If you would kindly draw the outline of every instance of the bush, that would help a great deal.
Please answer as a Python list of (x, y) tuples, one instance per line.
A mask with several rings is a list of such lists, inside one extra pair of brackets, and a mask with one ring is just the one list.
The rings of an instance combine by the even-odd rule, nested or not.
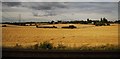
[(77, 28), (77, 27), (73, 25), (68, 25), (70, 26), (64, 26), (61, 28), (71, 28), (69, 29)]
[(49, 41), (45, 41), (45, 42), (38, 44), (38, 43), (33, 46), (34, 49), (52, 49), (53, 48), (53, 44), (48, 42)]
[[(40, 43), (40, 46), (38, 46), (38, 48), (42, 48), (42, 49), (52, 49), (53, 48), (53, 44), (47, 41), (45, 41), (46, 42)], [(37, 46), (36, 47), (37, 47)]]
[(8, 27), (6, 25), (2, 25), (2, 27)]
[(107, 26), (110, 26), (109, 22), (108, 24), (107, 22)]
[(110, 23), (98, 22), (97, 23), (96, 21), (95, 26), (110, 26)]
[(95, 26), (100, 26), (104, 25), (105, 27), (105, 23), (101, 22), (97, 22), (96, 21)]
[(39, 49), (39, 44), (36, 44), (32, 47), (35, 49)]
[[(68, 50), (66, 49), (71, 50), (75, 50), (88, 51), (101, 51), (99, 50), (104, 51), (116, 51), (120, 50), (120, 47), (117, 45), (109, 44), (97, 46), (93, 46), (83, 45), (80, 47), (75, 47), (77, 48), (73, 47), (70, 47), (69, 49), (69, 47), (62, 44), (58, 44), (58, 46), (56, 47), (53, 46), (53, 44), (47, 41), (44, 42), (39, 44), (40, 43), (35, 44), (34, 46), (30, 46), (26, 48), (29, 49), (55, 49), (60, 50), (58, 49)], [(21, 47), (23, 46), (17, 43), (16, 44), (14, 47), (11, 48), (23, 49), (25, 48)]]
[(94, 46), (95, 47), (89, 46), (84, 45), (79, 48), (79, 50), (85, 50), (92, 51), (90, 50), (95, 51), (97, 51), (95, 50), (100, 51), (100, 50), (107, 51), (115, 51), (119, 49), (119, 47), (115, 45), (109, 44), (105, 44), (107, 45)]
[(16, 44), (14, 48), (22, 48), (22, 45), (21, 45), (17, 43)]
[(61, 44), (58, 44), (57, 48), (59, 49), (63, 49), (67, 47)]
[(92, 50), (92, 47), (86, 46), (88, 45), (84, 45), (80, 47), (79, 50)]

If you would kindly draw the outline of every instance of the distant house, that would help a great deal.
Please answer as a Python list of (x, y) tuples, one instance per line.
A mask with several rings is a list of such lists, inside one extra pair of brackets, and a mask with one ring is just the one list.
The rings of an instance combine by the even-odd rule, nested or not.
[[(103, 20), (101, 18), (100, 22), (99, 20), (92, 20), (92, 24), (96, 26), (109, 26), (110, 25), (107, 21), (107, 19)], [(103, 19), (104, 19), (104, 18), (103, 17)]]
[(71, 28), (69, 29), (77, 28), (77, 27), (73, 25), (68, 25), (70, 26), (64, 26), (61, 28)]

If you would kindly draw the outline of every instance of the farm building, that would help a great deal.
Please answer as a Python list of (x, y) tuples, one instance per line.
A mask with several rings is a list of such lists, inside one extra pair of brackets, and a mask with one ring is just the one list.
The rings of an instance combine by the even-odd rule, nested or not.
[(44, 25), (36, 25), (37, 28), (58, 28), (56, 26), (52, 26)]

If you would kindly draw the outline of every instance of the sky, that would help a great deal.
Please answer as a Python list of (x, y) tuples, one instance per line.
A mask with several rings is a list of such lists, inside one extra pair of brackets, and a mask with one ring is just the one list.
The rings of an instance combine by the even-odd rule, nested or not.
[[(4, 0), (2, 4), (2, 21), (5, 22), (18, 22), (20, 18), (21, 20), (21, 22), (28, 22), (28, 21), (32, 22), (36, 21), (35, 22), (39, 21), (42, 22), (55, 20), (53, 21), (64, 20), (62, 21), (76, 20), (86, 20), (88, 18), (94, 20), (98, 20), (102, 17), (106, 17), (107, 19), (111, 21), (118, 20), (118, 5), (117, 0), (116, 1), (114, 0), (110, 0), (112, 1), (105, 0), (102, 2), (97, 2), (97, 1), (101, 1), (102, 0), (97, 0), (96, 1), (96, 2), (91, 2), (95, 0), (90, 0), (90, 1), (90, 2), (39, 2), (38, 1), (38, 0), (35, 0), (33, 1), (35, 2), (31, 2), (34, 0), (18, 0), (20, 1), (14, 2), (17, 0)], [(44, 1), (43, 0), (39, 0), (40, 1)], [(77, 1), (79, 0), (75, 0), (73, 1)], [(44, 0), (45, 1), (46, 1), (48, 0)], [(51, 0), (54, 1), (56, 0)], [(104, 2), (107, 1), (109, 2)], [(70, 0), (72, 1), (74, 0)]]
[(7, 2), (118, 2), (120, 0), (2, 0), (0, 1)]

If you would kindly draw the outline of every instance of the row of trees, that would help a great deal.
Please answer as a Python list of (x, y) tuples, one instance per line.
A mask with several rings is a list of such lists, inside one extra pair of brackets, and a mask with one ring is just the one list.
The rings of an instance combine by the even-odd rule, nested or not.
[(19, 23), (17, 22), (11, 23), (7, 22), (2, 24), (12, 24), (16, 25), (23, 24), (23, 25), (28, 24), (95, 24), (93, 25), (99, 24), (97, 25), (102, 24), (104, 25), (107, 24), (109, 25), (111, 23), (119, 23), (120, 25), (120, 20), (113, 21), (109, 21), (105, 18), (102, 18), (98, 20), (92, 20), (88, 18), (87, 20), (81, 20), (67, 21), (60, 21), (62, 20), (57, 21), (43, 22), (24, 22)]
[(54, 22), (56, 21), (47, 22), (50, 24), (92, 24), (97, 26), (101, 26), (105, 25), (103, 26), (110, 25), (112, 23), (116, 23), (120, 24), (120, 20), (113, 21), (109, 21), (104, 17), (105, 18), (101, 18), (98, 20), (92, 20), (88, 18), (87, 20), (80, 20), (68, 21), (60, 21)]
[(88, 17), (87, 21), (80, 20), (79, 22), (79, 20), (69, 21), (60, 21), (54, 22), (56, 21), (51, 21), (50, 24), (56, 24), (60, 23), (64, 24), (68, 23), (77, 24), (90, 24), (98, 22), (106, 23), (110, 23), (109, 22), (106, 18), (102, 18), (99, 20), (90, 20)]

